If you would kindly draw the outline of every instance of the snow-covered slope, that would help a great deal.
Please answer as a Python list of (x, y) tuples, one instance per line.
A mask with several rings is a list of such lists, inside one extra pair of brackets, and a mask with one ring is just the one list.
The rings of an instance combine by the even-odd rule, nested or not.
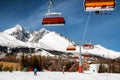
[(83, 50), (81, 50), (83, 54), (84, 54), (88, 53), (91, 54), (102, 57), (107, 58), (113, 59), (116, 58), (120, 57), (120, 52), (115, 52), (117, 51), (110, 50), (101, 46), (102, 45), (95, 45), (94, 49), (86, 50), (82, 48), (81, 49)]
[[(74, 42), (62, 35), (53, 31), (49, 31), (45, 29), (44, 28), (38, 31), (28, 32), (23, 29), (22, 26), (18, 25), (16, 25), (16, 26), (10, 29), (4, 31), (0, 33), (0, 45), (4, 46), (13, 47), (18, 47), (23, 46), (21, 47), (26, 47), (41, 48), (50, 50), (54, 50), (58, 51), (67, 52), (66, 50), (67, 46), (71, 45), (75, 45), (75, 42)], [(99, 45), (95, 45), (94, 49), (90, 50), (86, 50), (81, 47), (81, 53), (84, 54), (88, 53), (91, 54), (98, 56), (104, 57), (106, 58), (110, 58), (112, 59), (120, 57), (120, 52), (115, 52), (117, 51), (110, 50)], [(77, 50), (73, 52), (72, 50), (72, 52), (73, 54), (78, 55), (79, 53), (79, 49), (80, 49), (78, 45), (76, 46)]]
[(0, 44), (1, 46), (14, 47), (33, 47), (30, 43), (21, 41), (12, 36), (8, 35), (9, 34), (0, 33)]
[[(51, 49), (61, 51), (66, 51), (66, 49), (68, 45), (72, 45), (73, 43), (69, 41), (69, 40), (62, 36), (59, 36), (61, 35), (56, 33), (56, 32), (49, 32), (49, 33), (45, 35), (42, 39), (40, 39), (38, 43), (44, 43), (45, 46), (46, 45)], [(46, 48), (44, 46), (42, 47)]]
[(22, 72), (16, 71), (18, 72), (13, 71), (15, 72), (10, 73), (12, 72), (0, 72), (0, 79), (3, 80), (120, 80), (120, 74), (106, 73), (96, 73), (98, 74), (94, 73), (90, 74), (91, 73), (85, 73), (71, 72), (65, 72), (64, 74), (61, 72), (45, 72), (41, 71), (43, 72), (38, 72), (36, 77), (35, 75), (34, 77), (34, 72)]

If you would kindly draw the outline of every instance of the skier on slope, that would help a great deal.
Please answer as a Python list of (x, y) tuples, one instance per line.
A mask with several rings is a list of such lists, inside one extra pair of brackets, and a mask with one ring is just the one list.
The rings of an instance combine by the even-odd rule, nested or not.
[(34, 75), (37, 75), (37, 68), (34, 68)]

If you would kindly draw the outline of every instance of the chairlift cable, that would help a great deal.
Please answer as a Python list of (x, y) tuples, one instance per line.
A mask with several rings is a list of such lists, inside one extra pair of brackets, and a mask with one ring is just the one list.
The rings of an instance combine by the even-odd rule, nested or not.
[[(54, 9), (55, 9), (55, 12), (58, 12), (55, 4), (54, 3), (52, 4)], [(52, 0), (52, 2), (53, 2), (53, 1)]]
[(89, 22), (91, 14), (89, 12), (87, 20), (85, 27), (85, 29), (83, 35), (83, 44), (85, 42), (85, 38), (88, 27)]

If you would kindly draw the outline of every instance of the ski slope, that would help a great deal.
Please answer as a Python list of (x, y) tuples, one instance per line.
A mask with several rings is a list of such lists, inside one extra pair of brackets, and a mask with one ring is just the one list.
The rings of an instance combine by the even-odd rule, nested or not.
[(110, 73), (112, 74), (108, 73), (95, 73), (89, 74), (91, 73), (85, 73), (71, 72), (65, 72), (64, 74), (61, 72), (38, 72), (37, 76), (34, 76), (33, 72), (11, 72), (13, 73), (7, 72), (0, 72), (0, 79), (5, 80), (120, 80), (120, 74), (114, 74)]

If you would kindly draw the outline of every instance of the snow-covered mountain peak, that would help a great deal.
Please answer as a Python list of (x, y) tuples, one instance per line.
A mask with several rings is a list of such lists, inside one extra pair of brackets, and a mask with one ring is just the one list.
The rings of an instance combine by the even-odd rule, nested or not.
[(8, 29), (2, 32), (7, 34), (13, 36), (17, 39), (25, 42), (27, 41), (29, 37), (29, 33), (26, 31), (25, 30), (21, 25), (17, 24), (15, 27)]
[(43, 36), (50, 32), (52, 32), (44, 28), (42, 28), (41, 30), (40, 28), (39, 34), (40, 32)]
[(40, 32), (36, 31), (33, 31), (32, 30), (31, 35), (34, 36)]
[(31, 37), (30, 37), (29, 41), (32, 42), (36, 43), (41, 39), (47, 34), (51, 32), (50, 31), (45, 29), (46, 28), (43, 28), (38, 31), (34, 31), (31, 33)]
[(69, 45), (73, 45), (72, 41), (71, 41), (63, 36), (63, 34), (61, 37), (61, 34), (54, 32), (50, 32), (47, 34), (37, 42), (40, 43), (44, 44), (45, 45), (41, 47), (46, 48), (47, 45), (47, 49), (50, 49), (60, 51), (64, 51), (65, 52), (66, 51), (66, 47)]
[(20, 30), (21, 32), (23, 29), (24, 28), (20, 25), (18, 24), (13, 28), (16, 28), (16, 30)]
[(12, 34), (17, 32), (24, 31), (23, 27), (21, 25), (17, 24), (16, 26), (11, 28), (4, 31), (3, 32), (11, 35)]
[(50, 31), (44, 28), (41, 28), (39, 32), (50, 32)]

